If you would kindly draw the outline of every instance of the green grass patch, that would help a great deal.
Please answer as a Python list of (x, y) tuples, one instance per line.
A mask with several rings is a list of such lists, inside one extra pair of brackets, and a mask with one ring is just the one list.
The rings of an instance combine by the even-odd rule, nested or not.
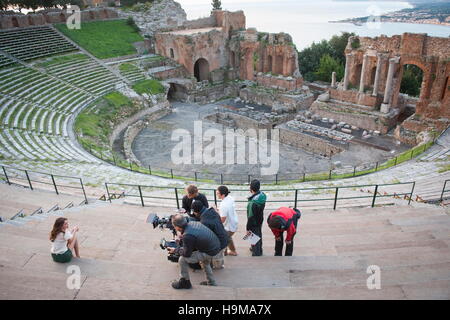
[(38, 67), (43, 67), (45, 68), (54, 65), (61, 64), (73, 61), (77, 61), (80, 60), (80, 61), (89, 59), (89, 57), (84, 54), (70, 54), (72, 55), (57, 56), (37, 64)]
[(99, 59), (105, 59), (134, 54), (138, 53), (133, 45), (134, 42), (144, 41), (144, 39), (135, 29), (126, 23), (126, 20), (112, 20), (110, 21), (98, 21), (81, 23), (81, 29), (69, 30), (65, 24), (60, 24), (56, 25), (56, 28)]
[(84, 148), (100, 151), (110, 149), (109, 144), (109, 137), (114, 127), (124, 119), (129, 117), (139, 111), (141, 107), (135, 104), (127, 97), (118, 92), (111, 92), (95, 102), (95, 108), (90, 108), (80, 113), (75, 122), (75, 130), (79, 136), (82, 132), (83, 137), (79, 139)]
[(126, 72), (139, 70), (134, 64), (130, 63), (124, 63), (119, 66), (119, 70), (122, 72)]
[(164, 88), (160, 82), (156, 80), (150, 79), (146, 79), (148, 80), (142, 80), (137, 82), (132, 86), (133, 90), (137, 92), (139, 94), (143, 94), (145, 93), (153, 95), (164, 92)]
[(444, 164), (446, 165), (441, 165), (439, 170), (438, 171), (439, 173), (443, 173), (449, 171), (450, 171), (450, 164)]

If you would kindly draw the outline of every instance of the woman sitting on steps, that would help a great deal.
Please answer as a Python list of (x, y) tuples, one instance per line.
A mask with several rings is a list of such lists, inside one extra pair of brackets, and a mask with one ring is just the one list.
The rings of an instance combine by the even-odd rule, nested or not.
[(52, 243), (51, 253), (52, 257), (55, 262), (63, 263), (70, 262), (73, 256), (72, 251), (74, 251), (77, 258), (80, 258), (77, 234), (79, 230), (77, 226), (72, 229), (72, 231), (68, 230), (69, 226), (67, 218), (59, 217), (61, 218), (57, 218), (54, 224), (53, 229), (50, 234), (50, 240)]

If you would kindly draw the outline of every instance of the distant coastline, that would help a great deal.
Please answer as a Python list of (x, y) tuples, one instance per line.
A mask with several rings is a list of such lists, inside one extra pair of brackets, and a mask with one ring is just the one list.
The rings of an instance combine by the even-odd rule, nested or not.
[[(440, 2), (423, 4), (411, 3), (414, 7), (384, 14), (376, 18), (376, 22), (387, 22), (404, 23), (427, 24), (446, 26), (450, 26), (450, 2)], [(366, 16), (362, 17), (352, 18), (335, 21), (328, 21), (331, 23), (351, 23), (357, 25), (364, 25), (370, 18), (374, 21), (374, 17)]]

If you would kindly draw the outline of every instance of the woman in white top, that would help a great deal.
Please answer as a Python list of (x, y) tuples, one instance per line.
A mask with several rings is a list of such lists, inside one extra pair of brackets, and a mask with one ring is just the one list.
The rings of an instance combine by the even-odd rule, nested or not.
[(77, 237), (78, 227), (74, 227), (70, 232), (68, 221), (66, 218), (61, 217), (56, 219), (52, 230), (50, 234), (50, 241), (52, 242), (52, 246), (51, 251), (52, 257), (55, 262), (65, 263), (70, 261), (73, 255), (71, 251), (74, 251), (77, 258), (80, 258), (78, 241)]
[(225, 229), (228, 233), (229, 237), (228, 247), (225, 255), (236, 256), (237, 254), (236, 250), (232, 237), (237, 230), (238, 226), (238, 217), (235, 210), (235, 202), (233, 198), (229, 194), (230, 192), (226, 186), (221, 186), (217, 188), (216, 193), (217, 197), (222, 200), (220, 204), (219, 211), (220, 216)]

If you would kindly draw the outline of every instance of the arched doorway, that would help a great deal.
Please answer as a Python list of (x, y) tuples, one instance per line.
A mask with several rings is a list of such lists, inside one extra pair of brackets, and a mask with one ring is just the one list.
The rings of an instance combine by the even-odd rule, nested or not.
[(13, 27), (19, 27), (19, 25), (17, 17), (12, 17), (12, 23)]
[(373, 88), (375, 82), (376, 72), (377, 67), (375, 65), (371, 70), (370, 77), (370, 81), (369, 83), (372, 88)]
[(268, 72), (272, 73), (273, 71), (273, 58), (270, 54), (268, 57), (268, 63), (267, 72)]
[(194, 68), (194, 75), (198, 82), (206, 80), (209, 80), (209, 64), (207, 60), (203, 58), (199, 58), (195, 63)]
[(354, 76), (352, 83), (355, 87), (355, 88), (359, 88), (360, 84), (361, 75), (362, 69), (362, 64), (358, 64), (357, 66), (356, 64)]
[(236, 55), (234, 51), (231, 51), (230, 54), (230, 67), (233, 68), (235, 67), (235, 63)]
[(397, 71), (401, 74), (400, 85), (398, 103), (397, 103), (402, 111), (398, 119), (399, 123), (403, 121), (412, 115), (416, 112), (416, 106), (418, 101), (421, 94), (424, 76), (424, 72), (419, 66), (412, 64), (405, 64)]
[(413, 64), (403, 64), (403, 70), (400, 88), (400, 93), (406, 94), (413, 97), (420, 97), (421, 89), (423, 81), (423, 74), (424, 76), (423, 70), (419, 67)]
[(188, 92), (185, 86), (175, 83), (170, 83), (170, 86), (167, 97), (169, 101), (180, 101), (184, 102), (187, 100)]
[(283, 56), (279, 55), (280, 56), (276, 56), (275, 69), (275, 73), (281, 75), (283, 74)]

